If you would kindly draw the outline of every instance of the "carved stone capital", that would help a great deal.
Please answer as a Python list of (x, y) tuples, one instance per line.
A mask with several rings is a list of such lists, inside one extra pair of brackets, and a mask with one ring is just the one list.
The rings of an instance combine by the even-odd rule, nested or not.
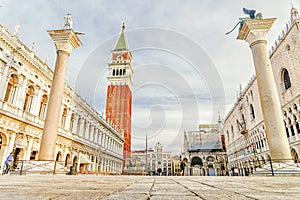
[(52, 30), (48, 31), (48, 33), (53, 40), (56, 48), (56, 51), (63, 51), (69, 54), (70, 55), (72, 51), (73, 50), (78, 47), (82, 45), (82, 44), (77, 36), (73, 30), (74, 29), (63, 29), (59, 30)]
[(277, 18), (270, 18), (268, 19), (250, 20), (246, 20), (243, 25), (241, 30), (240, 31), (238, 36), (237, 39), (242, 40), (244, 40), (248, 42), (250, 46), (254, 45), (251, 43), (255, 43), (266, 42), (266, 40), (267, 34), (276, 19)]

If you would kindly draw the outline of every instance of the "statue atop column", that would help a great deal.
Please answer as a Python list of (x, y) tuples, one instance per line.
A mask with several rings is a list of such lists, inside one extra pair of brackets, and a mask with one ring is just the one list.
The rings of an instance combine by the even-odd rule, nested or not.
[(229, 34), (234, 31), (237, 26), (240, 25), (239, 30), (240, 31), (245, 21), (250, 20), (259, 20), (263, 18), (262, 15), (262, 13), (257, 13), (255, 16), (256, 10), (243, 8), (244, 15), (245, 14), (250, 16), (248, 17), (239, 18), (239, 22), (235, 25), (233, 29), (226, 33), (226, 35)]
[(71, 15), (69, 12), (64, 18), (65, 20), (65, 24), (63, 28), (66, 29), (72, 29), (73, 28), (73, 24), (72, 20)]

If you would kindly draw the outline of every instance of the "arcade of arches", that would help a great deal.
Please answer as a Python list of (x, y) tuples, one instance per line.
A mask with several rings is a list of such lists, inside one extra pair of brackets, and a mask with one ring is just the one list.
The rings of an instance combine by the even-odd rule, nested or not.
[[(21, 161), (33, 161), (38, 159), (40, 144), (49, 97), (53, 76), (53, 72), (46, 63), (42, 61), (22, 42), (11, 33), (7, 28), (0, 24), (0, 68), (0, 174), (4, 168), (4, 163), (9, 153), (13, 151), (14, 163), (14, 168), (17, 168)], [(113, 125), (109, 123), (80, 97), (70, 86), (65, 85), (58, 131), (58, 136), (56, 144), (56, 151), (53, 159), (59, 162), (67, 171), (71, 165), (76, 167), (77, 172), (108, 173), (113, 173), (118, 174), (122, 172), (124, 137)]]

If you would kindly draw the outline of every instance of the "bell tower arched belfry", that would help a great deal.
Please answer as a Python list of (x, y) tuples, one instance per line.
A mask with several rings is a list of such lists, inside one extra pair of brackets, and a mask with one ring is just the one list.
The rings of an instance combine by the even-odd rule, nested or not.
[(133, 74), (132, 63), (132, 56), (130, 51), (128, 45), (125, 35), (125, 25), (123, 21), (122, 25), (122, 29), (117, 41), (112, 52), (112, 59), (108, 66), (108, 77), (107, 75), (108, 83), (106, 103), (106, 120), (113, 125), (123, 133), (125, 141), (123, 155), (124, 153), (124, 161), (131, 153), (131, 126), (132, 104), (132, 78)]

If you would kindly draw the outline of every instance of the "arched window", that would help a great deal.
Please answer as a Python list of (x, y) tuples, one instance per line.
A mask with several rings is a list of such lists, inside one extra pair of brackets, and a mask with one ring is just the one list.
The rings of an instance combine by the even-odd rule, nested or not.
[(113, 76), (115, 76), (115, 69), (113, 69)]
[(282, 80), (284, 84), (284, 89), (285, 91), (291, 87), (290, 77), (287, 69), (283, 69), (282, 72), (282, 79), (284, 80)]
[(63, 111), (61, 121), (61, 128), (63, 128), (64, 130), (66, 121), (67, 113), (67, 108), (64, 108)]
[(234, 136), (234, 129), (232, 125), (231, 127), (231, 137), (233, 140)]
[(6, 92), (4, 97), (4, 101), (12, 104), (14, 103), (14, 100), (16, 96), (17, 91), (17, 87), (19, 80), (18, 76), (16, 74), (12, 74), (10, 77), (10, 78), (7, 85)]
[(242, 117), (241, 124), (243, 128), (246, 128), (246, 122), (244, 114), (242, 114)]
[(45, 93), (42, 97), (40, 105), (39, 113), (39, 117), (42, 118), (46, 117), (45, 116), (46, 107), (48, 100), (48, 98), (46, 94)]
[(288, 123), (290, 126), (291, 131), (291, 135), (294, 136), (295, 135), (294, 126), (293, 128), (293, 123), (292, 123), (290, 118), (288, 118)]
[(240, 131), (241, 127), (239, 120), (237, 118), (236, 122), (237, 126), (237, 130)]
[(87, 134), (86, 136), (88, 129), (87, 131), (88, 122), (85, 120), (84, 124), (83, 133), (82, 137), (87, 138)]
[(295, 130), (299, 135), (300, 131), (299, 123), (296, 116), (297, 115), (293, 115), (293, 119), (295, 126), (296, 130)]
[(124, 68), (123, 70), (123, 75), (127, 74), (126, 73), (126, 70)]
[(30, 112), (33, 104), (34, 90), (34, 88), (31, 84), (27, 89), (24, 103), (23, 110), (29, 112)]
[(227, 129), (227, 143), (228, 143), (230, 138), (229, 137), (229, 131)]
[(255, 119), (255, 114), (254, 109), (252, 103), (250, 106), (250, 115), (251, 119)]
[(290, 137), (288, 128), (285, 121), (284, 123), (286, 130), (287, 138), (289, 138)]
[(72, 134), (73, 129), (74, 119), (74, 113), (71, 114), (70, 123), (69, 130)]
[(80, 116), (78, 117), (77, 128), (76, 132), (79, 136), (80, 134), (80, 129), (81, 121), (81, 117)]
[(116, 76), (120, 75), (119, 74), (119, 70), (117, 68), (116, 70)]

